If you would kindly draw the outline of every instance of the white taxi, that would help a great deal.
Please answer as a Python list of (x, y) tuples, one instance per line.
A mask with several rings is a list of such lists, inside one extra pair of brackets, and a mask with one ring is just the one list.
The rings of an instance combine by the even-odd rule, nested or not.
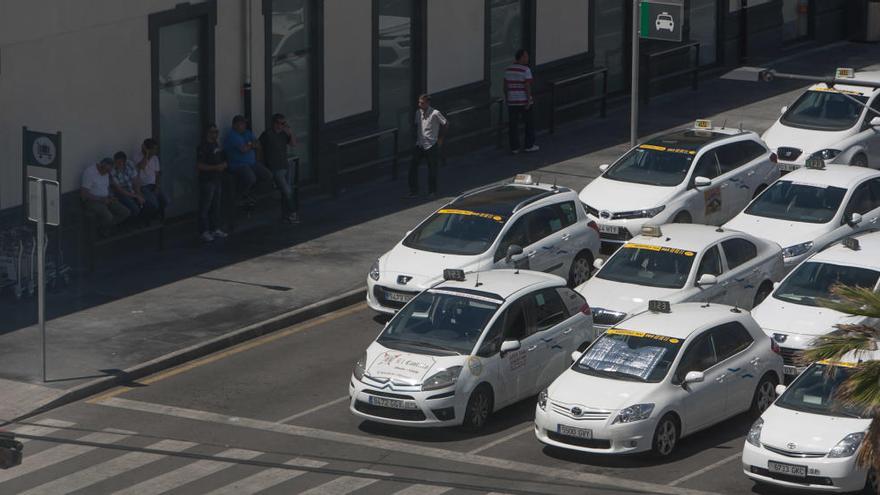
[(880, 323), (878, 319), (846, 314), (820, 305), (818, 301), (836, 299), (830, 290), (836, 284), (880, 290), (880, 232), (874, 231), (845, 239), (815, 254), (799, 265), (779, 284), (770, 297), (752, 310), (752, 315), (765, 332), (780, 345), (785, 364), (785, 374), (792, 377), (798, 374), (807, 363), (801, 363), (801, 356), (815, 338), (833, 331), (838, 324), (861, 324), (874, 325)]
[[(809, 157), (820, 157), (833, 163), (880, 168), (880, 90), (873, 87), (843, 84), (838, 84), (830, 89), (824, 82), (812, 86), (790, 106), (781, 108), (781, 116), (762, 136), (767, 145), (777, 153), (780, 171), (791, 171), (803, 167)], [(838, 78), (848, 77), (880, 84), (880, 71), (855, 73), (852, 69), (838, 69)]]
[(780, 173), (774, 162), (775, 158), (756, 133), (733, 128), (713, 127), (710, 121), (698, 120), (694, 128), (665, 134), (633, 148), (611, 165), (600, 165), (602, 174), (583, 188), (579, 195), (591, 220), (597, 221), (602, 241), (608, 246), (616, 247), (638, 234), (643, 224), (692, 223), (720, 225), (740, 212), (756, 194), (778, 178)]
[(855, 233), (880, 226), (880, 171), (843, 165), (824, 165), (821, 159), (813, 159), (807, 167), (794, 171), (776, 182), (750, 203), (744, 211), (723, 226), (776, 242), (783, 247), (786, 270), (790, 270), (810, 255), (839, 240)]
[(359, 417), (378, 422), (419, 427), (461, 425), (476, 430), (483, 426), (492, 412), (538, 393), (568, 367), (572, 352), (595, 339), (589, 307), (582, 297), (566, 286), (566, 281), (558, 276), (531, 271), (495, 270), (464, 275), (460, 270), (447, 271), (455, 276), (417, 295), (393, 317), (355, 366), (349, 386), (351, 412)]
[(773, 282), (781, 279), (783, 272), (781, 249), (777, 244), (736, 231), (703, 225), (669, 224), (661, 226), (644, 225), (643, 233), (625, 244), (604, 263), (600, 261), (595, 264), (601, 267), (591, 279), (575, 289), (588, 301), (593, 311), (594, 323), (600, 328), (607, 328), (620, 322), (629, 315), (644, 309), (648, 300), (659, 299), (675, 302), (713, 302), (749, 308), (761, 302), (772, 290)]
[(722, 305), (682, 304), (670, 305), (665, 301), (651, 301), (651, 311), (639, 314), (603, 334), (545, 391), (540, 394), (536, 408), (535, 433), (540, 442), (561, 448), (604, 454), (622, 454), (653, 450), (658, 456), (668, 456), (674, 451), (680, 438), (706, 428), (749, 409), (757, 416), (772, 403), (782, 370), (782, 360), (774, 350), (774, 346), (746, 311)]
[(600, 244), (596, 224), (590, 222), (578, 201), (576, 193), (568, 188), (534, 182), (530, 175), (519, 175), (513, 183), (487, 186), (464, 194), (436, 211), (411, 231), (392, 249), (380, 257), (372, 266), (367, 277), (367, 303), (373, 310), (393, 314), (415, 295), (439, 281), (445, 268), (458, 268), (473, 272), (500, 268), (523, 268), (561, 275), (573, 287), (585, 281), (592, 274), (592, 263), (599, 253)]
[(880, 359), (880, 352), (872, 351), (857, 354), (849, 354), (840, 362), (823, 361), (810, 365), (788, 388), (777, 386), (780, 396), (752, 426), (747, 436), (742, 455), (742, 467), (746, 476), (759, 483), (818, 492), (856, 492), (866, 488), (865, 493), (877, 493), (877, 481), (875, 476), (857, 465), (858, 451), (872, 421), (870, 412), (865, 408), (840, 402), (835, 396), (841, 384), (855, 373), (860, 362)]

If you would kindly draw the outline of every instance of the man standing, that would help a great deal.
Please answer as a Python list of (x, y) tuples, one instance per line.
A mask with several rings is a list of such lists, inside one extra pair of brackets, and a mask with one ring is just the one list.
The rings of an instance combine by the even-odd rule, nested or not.
[(137, 178), (139, 182), (140, 191), (145, 201), (145, 207), (164, 216), (164, 212), (168, 202), (167, 198), (161, 190), (161, 173), (159, 157), (159, 149), (158, 142), (151, 138), (147, 138), (142, 143), (140, 150), (134, 153), (133, 157), (133, 161), (138, 174)]
[(138, 185), (137, 173), (134, 167), (127, 159), (127, 155), (121, 151), (117, 151), (113, 157), (113, 167), (110, 173), (110, 178), (111, 186), (118, 201), (128, 209), (132, 218), (140, 214), (145, 204), (144, 198), (140, 192)]
[(529, 66), (529, 55), (527, 51), (521, 48), (515, 54), (515, 62), (505, 69), (504, 85), (505, 97), (508, 110), (509, 126), (509, 140), (512, 154), (519, 153), (519, 121), (524, 120), (525, 133), (524, 152), (531, 152), (538, 151), (539, 147), (535, 143), (534, 119), (533, 112), (532, 74)]
[(259, 144), (252, 131), (247, 128), (247, 119), (241, 115), (235, 115), (232, 121), (232, 127), (225, 138), (224, 147), (228, 161), (228, 170), (237, 178), (240, 196), (246, 203), (253, 204), (254, 200), (250, 195), (252, 189), (258, 180), (263, 181), (271, 181), (272, 175), (270, 171), (256, 160), (256, 150)]
[(197, 149), (197, 166), (200, 187), (198, 224), (201, 240), (207, 242), (228, 237), (226, 233), (219, 228), (220, 222), (222, 183), (222, 173), (227, 167), (227, 160), (226, 155), (219, 142), (219, 130), (215, 124), (210, 124), (207, 128), (202, 142)]
[(437, 189), (437, 173), (439, 148), (443, 145), (444, 136), (448, 127), (448, 121), (439, 111), (430, 106), (430, 95), (424, 94), (418, 97), (418, 109), (415, 115), (415, 119), (417, 139), (409, 172), (409, 197), (415, 197), (418, 192), (419, 183), (418, 176), (418, 168), (422, 159), (426, 160), (428, 167), (428, 197), (435, 197)]
[(128, 209), (115, 200), (111, 195), (109, 174), (114, 162), (108, 156), (93, 166), (88, 167), (82, 172), (81, 187), (81, 197), (85, 211), (95, 216), (102, 235), (106, 235), (110, 227), (120, 224), (129, 217), (130, 213)]
[(272, 116), (271, 128), (264, 131), (259, 138), (265, 164), (271, 171), (276, 185), (281, 193), (281, 209), (282, 219), (289, 223), (298, 223), (299, 221), (295, 198), (291, 185), (291, 179), (288, 169), (287, 146), (296, 146), (297, 142), (295, 137), (290, 128), (284, 115), (277, 113)]

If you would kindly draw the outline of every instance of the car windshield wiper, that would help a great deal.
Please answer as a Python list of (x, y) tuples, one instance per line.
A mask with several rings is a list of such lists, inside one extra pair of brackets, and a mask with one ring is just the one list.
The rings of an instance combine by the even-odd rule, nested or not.
[(429, 342), (421, 341), (406, 340), (398, 339), (401, 343), (421, 347), (425, 347), (444, 351), (452, 353), (457, 355), (461, 355), (461, 352), (451, 348)]

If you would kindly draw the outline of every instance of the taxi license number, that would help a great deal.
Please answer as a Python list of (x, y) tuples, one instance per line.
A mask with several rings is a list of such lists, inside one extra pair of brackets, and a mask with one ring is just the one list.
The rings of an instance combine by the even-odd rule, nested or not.
[(801, 165), (794, 163), (778, 163), (778, 166), (781, 171), (790, 172), (798, 169), (801, 168)]
[(783, 367), (783, 371), (784, 375), (786, 375), (795, 376), (799, 374), (797, 367), (789, 365), (784, 365)]
[(584, 439), (592, 439), (592, 430), (583, 428), (569, 426), (567, 425), (558, 424), (557, 429), (557, 433), (568, 436)]
[(602, 233), (609, 234), (613, 234), (615, 235), (619, 233), (619, 226), (613, 225), (607, 225), (599, 224), (599, 232)]
[(768, 461), (768, 468), (769, 472), (805, 478), (807, 475), (807, 466), (794, 465), (785, 463), (781, 463), (773, 461)]
[(370, 396), (369, 401), (370, 404), (376, 406), (396, 409), (409, 410), (415, 410), (419, 408), (415, 402), (380, 397)]
[(408, 294), (396, 293), (397, 292), (386, 291), (385, 294), (386, 299), (390, 301), (403, 303), (407, 303), (413, 296)]

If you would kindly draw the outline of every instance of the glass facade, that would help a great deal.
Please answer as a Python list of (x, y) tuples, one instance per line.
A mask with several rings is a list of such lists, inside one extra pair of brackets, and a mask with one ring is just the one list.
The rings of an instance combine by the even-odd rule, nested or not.
[(503, 90), (504, 71), (507, 66), (513, 62), (516, 50), (523, 47), (523, 31), (524, 27), (523, 18), (523, 0), (489, 0), (490, 4), (490, 44), (489, 51), (490, 55), (489, 68), (491, 87), (490, 93), (493, 98), (504, 97)]
[(383, 129), (397, 127), (400, 131), (400, 149), (405, 150), (413, 141), (413, 121), (416, 104), (413, 92), (413, 73), (411, 61), (412, 22), (413, 14), (413, 2), (406, 0), (380, 0), (378, 4), (378, 59), (374, 62), (378, 64), (378, 126)]
[(782, 9), (783, 24), (782, 29), (783, 41), (793, 41), (808, 37), (808, 24), (809, 0), (783, 0)]
[(628, 40), (630, 31), (625, 2), (617, 0), (594, 0), (594, 39), (593, 44), (595, 56), (594, 65), (608, 67), (608, 92), (624, 90), (628, 85), (626, 67), (629, 63)]
[(717, 19), (718, 11), (718, 3), (714, 0), (692, 0), (690, 3), (690, 40), (700, 42), (700, 65), (711, 65), (716, 63), (717, 59), (717, 51), (718, 35), (717, 31), (718, 23)]

